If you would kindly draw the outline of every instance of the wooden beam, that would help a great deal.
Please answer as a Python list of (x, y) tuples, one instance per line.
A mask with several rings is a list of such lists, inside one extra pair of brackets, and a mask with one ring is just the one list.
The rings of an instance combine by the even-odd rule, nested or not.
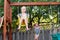
[(46, 5), (60, 5), (60, 2), (11, 2), (10, 5), (13, 6), (36, 6), (37, 5), (38, 6), (43, 5), (41, 6)]

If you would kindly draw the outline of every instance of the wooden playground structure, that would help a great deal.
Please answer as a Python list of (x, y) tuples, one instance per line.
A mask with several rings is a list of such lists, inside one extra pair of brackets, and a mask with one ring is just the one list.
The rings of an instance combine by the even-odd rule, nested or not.
[(12, 25), (11, 27), (12, 21), (12, 10), (11, 6), (35, 6), (35, 5), (39, 6), (43, 6), (44, 4), (44, 6), (51, 5), (60, 5), (60, 2), (18, 2), (20, 3), (16, 2), (10, 2), (10, 0), (4, 0), (4, 20), (3, 33), (3, 40), (6, 40), (6, 35), (7, 31), (6, 27), (7, 29), (7, 25), (9, 25), (9, 40), (12, 40)]

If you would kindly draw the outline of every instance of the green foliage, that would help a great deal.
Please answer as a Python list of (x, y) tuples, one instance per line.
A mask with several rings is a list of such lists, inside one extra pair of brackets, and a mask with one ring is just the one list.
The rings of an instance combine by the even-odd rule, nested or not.
[(3, 8), (0, 8), (0, 17), (2, 17), (4, 13), (3, 10)]
[[(58, 17), (57, 13), (58, 15), (58, 8), (60, 12), (60, 5), (55, 5), (57, 6), (48, 5), (50, 6), (26, 6), (27, 8), (27, 14), (28, 12), (30, 16), (29, 17), (29, 24), (32, 25), (35, 23), (39, 23), (39, 25), (42, 21), (43, 22), (49, 23), (47, 22), (51, 23), (49, 22), (58, 23), (58, 20), (56, 19), (60, 19), (56, 17)], [(15, 7), (16, 6), (12, 6), (12, 15), (13, 13), (12, 18), (13, 18), (12, 21), (13, 19), (12, 24), (12, 28), (15, 29), (17, 28), (16, 21), (17, 23), (17, 15), (19, 10), (19, 13), (21, 13), (21, 9), (20, 11), (21, 6)], [(50, 2), (55, 1), (53, 2), (57, 1), (55, 2), (60, 2), (60, 0), (9, 0), (12, 2)], [(3, 16), (4, 12), (2, 11), (5, 9), (1, 8), (0, 9), (0, 16)], [(0, 0), (0, 5), (3, 6), (4, 6), (4, 0)], [(52, 19), (50, 17), (51, 15)], [(18, 9), (18, 8), (19, 8), (20, 9)]]
[(4, 0), (0, 0), (0, 6), (3, 6), (4, 4)]

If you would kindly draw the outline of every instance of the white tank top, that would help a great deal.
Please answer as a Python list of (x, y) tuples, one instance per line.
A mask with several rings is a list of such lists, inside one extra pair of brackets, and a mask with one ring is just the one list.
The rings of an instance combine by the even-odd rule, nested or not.
[(18, 14), (19, 17), (23, 19), (29, 18), (29, 14), (25, 13), (20, 13), (22, 14)]
[(22, 13), (21, 18), (25, 19), (26, 17), (27, 19), (27, 14), (26, 13)]

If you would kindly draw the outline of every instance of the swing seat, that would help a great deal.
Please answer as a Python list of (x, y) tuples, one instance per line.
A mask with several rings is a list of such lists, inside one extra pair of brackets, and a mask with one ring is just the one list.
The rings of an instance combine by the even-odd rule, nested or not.
[(25, 19), (24, 21), (23, 19), (22, 24), (21, 26), (25, 26)]
[[(23, 19), (21, 26), (26, 26), (25, 23), (25, 21)], [(19, 16), (16, 24), (17, 25), (19, 25), (20, 17)]]

